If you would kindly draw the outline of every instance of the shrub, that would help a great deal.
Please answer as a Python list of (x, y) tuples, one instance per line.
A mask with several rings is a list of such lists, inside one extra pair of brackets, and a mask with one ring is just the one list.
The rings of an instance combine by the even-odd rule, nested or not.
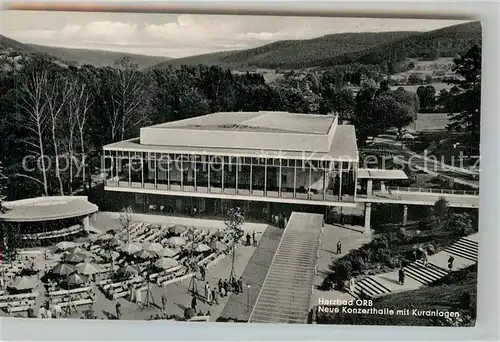
[(446, 229), (460, 236), (466, 236), (474, 233), (475, 231), (474, 227), (472, 223), (472, 219), (470, 215), (466, 213), (452, 213), (446, 224)]
[(332, 280), (328, 277), (326, 277), (323, 281), (321, 285), (319, 287), (320, 290), (325, 291), (329, 291), (333, 289), (334, 288), (334, 284)]

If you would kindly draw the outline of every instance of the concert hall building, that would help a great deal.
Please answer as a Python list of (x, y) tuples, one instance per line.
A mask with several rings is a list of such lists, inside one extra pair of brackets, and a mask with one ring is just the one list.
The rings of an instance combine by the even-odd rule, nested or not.
[(208, 217), (219, 217), (230, 207), (240, 207), (249, 219), (268, 220), (270, 216), (280, 212), (303, 211), (325, 213), (332, 207), (356, 207), (359, 159), (354, 126), (339, 124), (337, 115), (294, 114), (283, 112), (237, 112), (233, 113), (218, 113), (141, 128), (140, 137), (104, 146), (104, 156), (108, 176), (105, 182), (106, 197), (112, 196), (111, 202), (118, 206), (132, 205), (139, 212), (176, 213), (183, 212)]

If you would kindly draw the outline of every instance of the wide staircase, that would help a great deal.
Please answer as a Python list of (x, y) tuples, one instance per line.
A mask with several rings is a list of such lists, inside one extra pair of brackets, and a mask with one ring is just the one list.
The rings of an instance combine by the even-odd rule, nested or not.
[[(425, 267), (422, 260), (418, 260), (404, 267), (406, 276), (414, 280), (423, 286), (428, 285), (443, 278), (448, 274), (447, 261), (450, 255), (456, 258), (454, 270), (460, 269), (476, 263), (478, 259), (478, 249), (477, 234), (462, 238), (441, 251), (429, 257), (430, 260)], [(374, 298), (386, 295), (395, 292), (389, 286), (385, 285), (379, 280), (376, 279), (377, 276), (369, 276), (355, 284), (353, 296), (359, 298), (365, 296), (365, 297)], [(386, 274), (387, 279), (391, 274), (393, 281), (397, 283), (397, 276), (392, 275), (398, 271)], [(398, 292), (405, 291), (402, 287)], [(460, 264), (458, 259), (461, 259)], [(378, 276), (385, 276), (383, 274)]]
[(472, 261), (477, 262), (478, 258), (478, 242), (467, 238), (463, 238), (458, 241), (445, 249), (447, 253), (467, 259)]
[(293, 212), (287, 225), (252, 312), (249, 319), (250, 323), (307, 323), (314, 276), (315, 268), (323, 223), (323, 215)]

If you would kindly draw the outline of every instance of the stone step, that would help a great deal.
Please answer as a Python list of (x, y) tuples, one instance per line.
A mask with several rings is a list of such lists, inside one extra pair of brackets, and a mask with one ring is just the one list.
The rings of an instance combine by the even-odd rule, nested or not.
[(360, 281), (355, 284), (355, 291), (354, 295), (359, 297), (362, 291), (366, 295), (373, 298), (381, 295), (392, 291), (371, 277), (368, 277)]
[(468, 240), (462, 239), (458, 241), (450, 246), (448, 247), (455, 247), (462, 248), (469, 251), (474, 252), (477, 254), (478, 250), (478, 243), (468, 242)]
[(446, 271), (432, 264), (428, 263), (427, 266), (423, 266), (423, 264), (420, 260), (416, 262), (409, 265), (404, 268), (406, 275), (425, 285), (427, 285), (440, 279), (448, 274)]
[(454, 255), (459, 256), (472, 261), (477, 261), (478, 257), (478, 244), (466, 239), (462, 239), (444, 249), (447, 253)]

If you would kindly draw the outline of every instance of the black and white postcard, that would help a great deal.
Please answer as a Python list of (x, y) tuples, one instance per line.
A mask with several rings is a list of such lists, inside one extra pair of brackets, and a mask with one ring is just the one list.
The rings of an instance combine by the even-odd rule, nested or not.
[(211, 15), (3, 11), (0, 28), (0, 237), (1, 241), (0, 316), (47, 319), (160, 320), (166, 322), (227, 322), (470, 327), (476, 323), (480, 152), (481, 24), (474, 21)]

